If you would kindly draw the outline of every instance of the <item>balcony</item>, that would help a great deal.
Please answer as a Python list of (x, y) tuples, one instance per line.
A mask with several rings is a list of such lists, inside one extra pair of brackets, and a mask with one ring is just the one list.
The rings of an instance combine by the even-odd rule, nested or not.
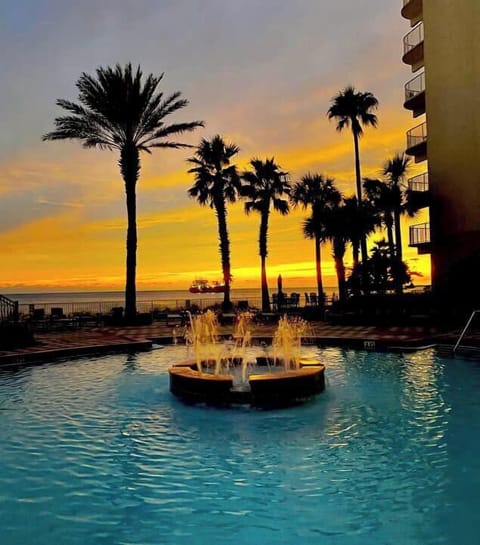
[(424, 27), (422, 22), (415, 27), (404, 37), (403, 41), (404, 47), (403, 62), (411, 66), (414, 73), (422, 67), (423, 67), (424, 57)]
[(431, 249), (430, 228), (430, 223), (423, 223), (410, 226), (409, 231), (409, 246), (417, 248), (419, 254), (425, 254), (430, 253)]
[(411, 80), (405, 85), (405, 97), (404, 108), (413, 112), (413, 117), (417, 117), (425, 113), (426, 109), (425, 102), (425, 72), (423, 72)]
[(407, 143), (406, 154), (410, 155), (414, 157), (415, 163), (421, 162), (427, 159), (427, 123), (425, 122), (411, 129), (407, 133)]
[(404, 18), (408, 19), (414, 24), (421, 20), (423, 13), (423, 0), (403, 0), (403, 7), (401, 13)]
[(430, 206), (430, 197), (428, 177), (428, 172), (426, 172), (408, 180), (408, 193), (409, 191), (408, 202), (413, 209), (418, 210)]
[(428, 172), (413, 177), (408, 180), (408, 190), (415, 192), (429, 192)]

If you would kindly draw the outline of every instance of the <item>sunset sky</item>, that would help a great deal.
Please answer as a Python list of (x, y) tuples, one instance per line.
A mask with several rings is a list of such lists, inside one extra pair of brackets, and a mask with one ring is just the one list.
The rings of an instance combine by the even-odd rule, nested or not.
[[(93, 73), (96, 67), (129, 62), (155, 74), (166, 72), (161, 87), (167, 94), (179, 89), (191, 104), (170, 118), (168, 122), (204, 120), (206, 125), (183, 140), (193, 145), (218, 133), (241, 148), (237, 164), (243, 170), (252, 157), (274, 157), (294, 182), (310, 170), (334, 177), (345, 196), (354, 193), (353, 143), (350, 132), (339, 134), (325, 116), (331, 97), (348, 84), (373, 92), (380, 102), (378, 130), (367, 129), (361, 144), (362, 176), (379, 176), (384, 161), (405, 147), (405, 131), (417, 123), (403, 107), (403, 84), (413, 76), (401, 61), (403, 37), (409, 25), (400, 15), (401, 0), (187, 0), (20, 0), (0, 4), (0, 45), (2, 52), (0, 159), (0, 246), (3, 256), (0, 292), (122, 289), (124, 284), (126, 217), (123, 186), (114, 152), (83, 149), (78, 142), (41, 142), (42, 135), (53, 128), (53, 119), (63, 112), (54, 104), (57, 97), (77, 101), (75, 83), (82, 72)], [(186, 159), (193, 151), (159, 150), (143, 158), (137, 205), (139, 235), (137, 289), (185, 289), (196, 276), (218, 281), (221, 277), (215, 214), (208, 208), (202, 208), (186, 195), (194, 180), (187, 172)], [(286, 218), (271, 215), (267, 269), (271, 283), (281, 271), (286, 286), (314, 285), (313, 243), (302, 238), (301, 223), (306, 213), (300, 210)], [(258, 215), (245, 216), (241, 202), (228, 208), (234, 288), (259, 285)], [(405, 257), (411, 269), (426, 275), (414, 281), (419, 284), (429, 283), (429, 256), (417, 256), (416, 249), (407, 248), (407, 221), (404, 226)], [(330, 246), (324, 246), (324, 282), (328, 287), (336, 284)], [(424, 171), (425, 165), (411, 168), (411, 175)], [(421, 213), (412, 223), (426, 221)]]

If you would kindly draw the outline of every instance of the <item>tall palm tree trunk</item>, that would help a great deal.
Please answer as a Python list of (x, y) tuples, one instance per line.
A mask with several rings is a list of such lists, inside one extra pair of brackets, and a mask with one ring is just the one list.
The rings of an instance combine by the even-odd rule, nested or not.
[(361, 172), (360, 165), (359, 144), (359, 140), (357, 132), (354, 129), (353, 133), (354, 143), (355, 165), (356, 185), (356, 189), (357, 203), (360, 205), (362, 201)]
[[(394, 210), (395, 242), (396, 242), (396, 260), (399, 265), (403, 261), (402, 240), (401, 231), (400, 216), (400, 212), (397, 207)], [(403, 287), (402, 282), (400, 277), (395, 278), (395, 290), (398, 296), (403, 293)], [(397, 268), (397, 277), (400, 274)]]
[(220, 250), (222, 265), (223, 279), (225, 286), (224, 293), (223, 310), (227, 311), (231, 309), (230, 290), (231, 273), (230, 256), (230, 246), (226, 219), (227, 213), (224, 201), (223, 199), (218, 199), (215, 204), (218, 222), (218, 229), (220, 245)]
[(345, 274), (345, 267), (343, 259), (345, 252), (345, 243), (343, 239), (339, 237), (335, 237), (333, 241), (333, 254), (337, 279), (339, 294), (339, 298), (340, 302), (344, 302), (347, 298), (347, 294)]
[[(359, 138), (357, 133), (354, 129), (353, 133), (354, 141), (355, 163), (356, 187), (357, 197), (357, 201), (358, 207), (362, 208), (362, 193), (361, 176), (360, 161), (359, 142)], [(362, 234), (360, 241), (362, 259), (362, 263), (365, 269), (367, 259), (368, 259), (366, 240), (365, 234)]]
[[(359, 258), (360, 250), (360, 240), (351, 240), (352, 250), (352, 270), (356, 270), (360, 262)], [(352, 292), (356, 295), (360, 295), (361, 289), (359, 285), (352, 286)], [(362, 284), (365, 285), (364, 280), (366, 273), (366, 267), (363, 267), (362, 274)], [(343, 256), (342, 259), (343, 261)]]
[(394, 239), (393, 234), (393, 220), (392, 216), (390, 212), (387, 212), (386, 216), (385, 217), (385, 223), (387, 231), (387, 237), (390, 255), (391, 259), (394, 259), (395, 255), (396, 255)]
[(334, 257), (335, 266), (337, 278), (338, 287), (339, 291), (339, 300), (342, 302), (346, 300), (347, 294), (346, 288), (345, 269), (343, 258)]
[(396, 248), (396, 255), (399, 261), (403, 261), (402, 240), (401, 229), (400, 216), (400, 212), (397, 207), (394, 211), (395, 236)]
[(387, 230), (387, 236), (390, 258), (392, 262), (392, 270), (394, 278), (393, 278), (395, 286), (395, 291), (397, 295), (401, 295), (403, 291), (402, 281), (399, 277), (399, 272), (398, 268), (394, 266), (394, 263), (397, 262), (397, 255), (395, 246), (395, 242), (393, 232), (393, 226), (394, 222), (392, 212), (387, 212), (385, 216), (385, 223)]
[(266, 257), (261, 255), (261, 278), (262, 300), (262, 312), (270, 312), (271, 309), (270, 304), (269, 293), (267, 281), (266, 268)]
[(139, 176), (140, 168), (139, 153), (135, 146), (131, 145), (121, 149), (120, 166), (125, 185), (126, 196), (127, 218), (126, 263), (125, 307), (125, 320), (130, 323), (134, 321), (136, 316), (136, 263), (137, 241), (136, 208), (136, 184)]
[(354, 269), (358, 266), (359, 262), (359, 241), (355, 240), (356, 241), (353, 240), (351, 241), (352, 245), (352, 251), (353, 267)]
[(267, 244), (268, 223), (269, 215), (269, 211), (268, 209), (261, 212), (261, 217), (259, 239), (259, 251), (261, 258), (261, 279), (262, 301), (262, 312), (270, 312), (271, 309), (267, 279), (266, 270)]
[(321, 241), (319, 237), (315, 235), (315, 252), (316, 270), (317, 282), (318, 298), (319, 306), (322, 307), (324, 306), (324, 296), (322, 275), (321, 264)]

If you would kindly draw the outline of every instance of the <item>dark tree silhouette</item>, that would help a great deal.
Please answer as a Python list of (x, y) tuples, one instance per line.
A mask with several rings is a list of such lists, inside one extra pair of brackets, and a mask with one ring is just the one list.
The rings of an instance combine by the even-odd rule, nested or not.
[(363, 185), (366, 199), (375, 209), (378, 213), (383, 224), (387, 231), (387, 236), (389, 251), (392, 258), (396, 255), (395, 246), (395, 242), (393, 232), (394, 221), (393, 212), (395, 205), (395, 193), (391, 191), (391, 187), (382, 180), (366, 178), (363, 182)]
[(231, 159), (238, 153), (239, 149), (235, 144), (226, 144), (220, 135), (216, 135), (211, 140), (203, 139), (197, 149), (194, 157), (188, 159), (194, 166), (187, 172), (195, 174), (195, 183), (189, 190), (189, 195), (195, 198), (202, 205), (208, 205), (215, 210), (217, 218), (223, 276), (225, 287), (223, 309), (227, 310), (231, 309), (230, 290), (231, 279), (230, 246), (227, 224), (227, 202), (234, 203), (240, 191), (241, 181), (235, 165), (231, 165)]
[(342, 230), (347, 233), (348, 239), (352, 243), (353, 265), (355, 268), (359, 262), (359, 250), (362, 239), (366, 240), (369, 235), (373, 233), (380, 224), (380, 219), (376, 210), (370, 203), (364, 202), (359, 208), (356, 197), (344, 198), (343, 205), (345, 209), (343, 218), (344, 224)]
[[(397, 154), (385, 164), (383, 172), (385, 181), (368, 179), (364, 180), (364, 187), (367, 198), (378, 211), (387, 230), (388, 247), (393, 264), (392, 271), (398, 274), (395, 278), (395, 292), (400, 295), (403, 291), (404, 275), (402, 262), (403, 258), (401, 226), (401, 217), (404, 213), (413, 217), (420, 207), (414, 203), (413, 193), (408, 191), (405, 186), (404, 180), (409, 163), (407, 156)], [(395, 232), (395, 238), (393, 234), (393, 228)]]
[[(328, 119), (334, 119), (338, 122), (336, 128), (340, 132), (347, 128), (351, 129), (354, 141), (356, 188), (358, 206), (361, 207), (362, 203), (362, 193), (359, 142), (360, 137), (363, 135), (363, 127), (371, 126), (376, 128), (377, 124), (377, 116), (372, 112), (378, 108), (378, 99), (370, 92), (357, 92), (353, 86), (347, 86), (332, 99), (330, 108), (327, 112)], [(367, 247), (365, 238), (361, 237), (362, 261), (366, 263), (367, 255)]]
[(403, 258), (401, 228), (401, 215), (408, 210), (404, 205), (405, 197), (403, 183), (407, 172), (410, 160), (405, 154), (396, 154), (394, 157), (387, 161), (384, 167), (383, 173), (387, 178), (388, 184), (392, 194), (396, 249), (396, 255), (400, 262)]
[(251, 160), (250, 164), (253, 170), (244, 172), (242, 176), (244, 182), (242, 186), (242, 196), (245, 200), (245, 211), (248, 215), (252, 210), (260, 213), (259, 246), (259, 254), (261, 258), (262, 309), (265, 313), (270, 311), (270, 302), (266, 271), (266, 258), (268, 254), (267, 248), (269, 215), (271, 207), (283, 215), (289, 214), (289, 202), (282, 197), (289, 197), (291, 188), (287, 178), (287, 173), (281, 171), (279, 166), (275, 163), (274, 158), (264, 160), (256, 159)]
[[(403, 261), (399, 261), (396, 256), (391, 257), (388, 245), (383, 239), (375, 242), (371, 255), (367, 263), (367, 274), (370, 291), (379, 294), (384, 294), (393, 287), (396, 288), (398, 281), (402, 285), (409, 283), (411, 279), (410, 274), (406, 265)], [(355, 284), (361, 280), (362, 272), (358, 269), (354, 269), (349, 280), (350, 284)], [(363, 264), (358, 267), (361, 269)]]
[(347, 296), (346, 270), (344, 263), (344, 257), (346, 250), (347, 238), (337, 233), (332, 240), (333, 256), (335, 265), (339, 295), (339, 300), (342, 302), (346, 300)]
[(311, 216), (304, 222), (303, 229), (305, 237), (312, 238), (315, 242), (315, 256), (318, 298), (321, 305), (324, 303), (324, 297), (321, 262), (321, 244), (326, 241), (325, 222), (325, 217), (329, 210), (338, 206), (342, 198), (341, 193), (336, 189), (333, 179), (325, 178), (321, 175), (317, 174), (307, 174), (298, 182), (294, 184), (291, 194), (291, 201), (294, 206), (301, 205), (305, 208), (311, 207)]
[(343, 201), (335, 207), (329, 210), (325, 216), (324, 220), (325, 232), (325, 237), (331, 241), (339, 294), (339, 299), (342, 303), (347, 297), (347, 292), (346, 271), (344, 262), (344, 258), (348, 242), (351, 242), (351, 228), (349, 220), (350, 211)]
[(125, 313), (127, 321), (134, 321), (136, 314), (136, 261), (137, 239), (136, 212), (136, 187), (140, 174), (140, 152), (151, 153), (152, 148), (180, 148), (189, 146), (169, 139), (177, 135), (191, 131), (204, 125), (202, 121), (170, 124), (165, 124), (164, 119), (169, 115), (187, 106), (188, 101), (181, 97), (181, 92), (176, 92), (166, 97), (158, 90), (158, 86), (163, 77), (150, 74), (144, 78), (140, 66), (134, 71), (130, 63), (123, 68), (118, 64), (113, 67), (99, 67), (94, 76), (83, 73), (77, 82), (79, 104), (59, 98), (57, 105), (67, 111), (69, 115), (55, 118), (56, 129), (43, 136), (43, 140), (55, 140), (74, 139), (82, 141), (84, 147), (119, 151), (119, 165), (125, 188), (128, 224), (126, 249), (127, 251), (126, 262)]

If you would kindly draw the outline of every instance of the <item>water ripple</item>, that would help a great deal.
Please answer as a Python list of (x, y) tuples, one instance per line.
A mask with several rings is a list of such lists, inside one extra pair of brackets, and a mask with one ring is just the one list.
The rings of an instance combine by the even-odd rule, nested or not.
[[(0, 522), (3, 542), (9, 545), (49, 545), (53, 542), (96, 545), (123, 544), (222, 545), (229, 540), (241, 544), (364, 545), (443, 545), (470, 543), (480, 528), (476, 505), (480, 499), (480, 438), (472, 432), (480, 418), (480, 405), (477, 394), (480, 383), (480, 370), (463, 360), (440, 360), (433, 351), (402, 355), (323, 349), (316, 352), (327, 365), (328, 390), (305, 406), (283, 411), (229, 410), (186, 407), (169, 394), (166, 370), (172, 361), (185, 359), (181, 346), (132, 356), (119, 355), (52, 364), (0, 374)], [(311, 356), (317, 349), (308, 347)]]

